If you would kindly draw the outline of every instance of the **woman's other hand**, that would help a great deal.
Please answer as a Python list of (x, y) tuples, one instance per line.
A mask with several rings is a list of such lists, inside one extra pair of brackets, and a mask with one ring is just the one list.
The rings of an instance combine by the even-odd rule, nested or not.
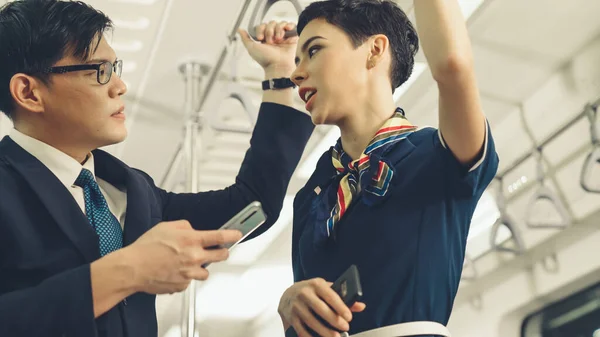
[(352, 312), (361, 312), (366, 308), (365, 304), (360, 302), (355, 303), (351, 308), (348, 308), (337, 293), (331, 287), (332, 283), (319, 278), (313, 279), (296, 283), (286, 290), (281, 298), (278, 310), (286, 331), (290, 326), (294, 329), (299, 337), (313, 337), (306, 328), (309, 328), (323, 337), (339, 337), (340, 335), (337, 331), (333, 330), (316, 317), (319, 316), (332, 327), (339, 331), (349, 331), (349, 323), (352, 319)]

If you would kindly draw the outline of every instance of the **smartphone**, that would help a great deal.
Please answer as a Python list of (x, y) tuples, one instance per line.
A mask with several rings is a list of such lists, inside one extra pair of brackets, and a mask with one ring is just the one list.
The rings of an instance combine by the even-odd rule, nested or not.
[(219, 230), (231, 229), (238, 230), (242, 233), (242, 238), (236, 242), (219, 246), (221, 248), (226, 248), (231, 250), (259, 227), (266, 222), (267, 217), (263, 211), (261, 203), (257, 201), (254, 201), (247, 206), (223, 225)]
[(363, 294), (359, 276), (358, 269), (355, 265), (351, 265), (334, 283), (331, 287), (342, 299), (347, 306), (351, 307), (353, 304), (361, 299)]
[[(226, 248), (230, 251), (261, 225), (265, 223), (267, 218), (264, 212), (263, 213), (261, 202), (255, 201), (248, 205), (218, 229), (220, 230), (229, 229), (239, 230), (242, 234), (242, 238), (236, 242), (217, 246), (208, 247), (205, 249), (215, 249)], [(202, 268), (209, 267), (210, 263), (202, 264)]]
[[(331, 287), (340, 297), (345, 304), (350, 307), (356, 302), (361, 300), (363, 295), (358, 269), (355, 265), (351, 265), (332, 285)], [(291, 327), (286, 330), (285, 335), (287, 337), (297, 337), (297, 332)], [(327, 322), (317, 315), (316, 318), (320, 320), (324, 325), (334, 330)], [(306, 326), (307, 331), (316, 337), (319, 335)], [(339, 331), (337, 332), (344, 333)]]

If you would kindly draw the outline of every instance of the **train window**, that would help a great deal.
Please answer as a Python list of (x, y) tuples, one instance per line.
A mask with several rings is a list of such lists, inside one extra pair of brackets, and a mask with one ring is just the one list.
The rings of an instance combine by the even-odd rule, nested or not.
[(596, 285), (550, 305), (541, 310), (529, 316), (523, 321), (521, 337), (600, 337), (600, 284)]

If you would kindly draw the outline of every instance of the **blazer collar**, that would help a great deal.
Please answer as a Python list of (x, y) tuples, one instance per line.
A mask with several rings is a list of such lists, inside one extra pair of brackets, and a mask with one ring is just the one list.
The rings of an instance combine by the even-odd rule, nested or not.
[(0, 154), (24, 179), (45, 206), (58, 225), (83, 256), (86, 261), (90, 262), (99, 258), (98, 237), (94, 230), (89, 224), (88, 220), (75, 201), (71, 194), (54, 174), (35, 157), (15, 143), (11, 138), (5, 137), (0, 143)]
[[(0, 143), (0, 158), (3, 157), (25, 180), (34, 192), (38, 196), (58, 225), (82, 255), (88, 263), (99, 259), (98, 237), (71, 194), (54, 174), (35, 157), (22, 148), (9, 137), (4, 137)], [(149, 194), (151, 186), (140, 174), (113, 156), (101, 150), (93, 150), (96, 176), (115, 186), (127, 186), (127, 214), (124, 233), (124, 246), (133, 242), (149, 229), (151, 217)]]
[(153, 187), (147, 180), (143, 178), (142, 174), (131, 168), (115, 157), (102, 150), (95, 150), (93, 153), (95, 160), (95, 167), (97, 176), (115, 186), (126, 186), (127, 192), (127, 214), (124, 227), (124, 246), (128, 245), (132, 243), (149, 229), (151, 218), (151, 211), (150, 192)]

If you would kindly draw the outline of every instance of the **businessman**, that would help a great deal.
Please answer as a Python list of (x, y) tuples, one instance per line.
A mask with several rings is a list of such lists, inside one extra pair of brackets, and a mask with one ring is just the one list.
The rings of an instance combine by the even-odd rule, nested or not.
[[(204, 280), (209, 276), (202, 264), (226, 260), (228, 251), (205, 248), (238, 240), (241, 234), (236, 231), (216, 231), (223, 223), (252, 201), (260, 200), (269, 220), (255, 235), (265, 231), (278, 218), (289, 181), (313, 129), (310, 118), (291, 107), (293, 93), (290, 87), (271, 88), (265, 92), (251, 143), (234, 184), (224, 190), (193, 194), (173, 194), (158, 188), (147, 174), (129, 166), (98, 148), (121, 142), (126, 138), (125, 120), (127, 112), (121, 98), (128, 90), (120, 78), (122, 63), (103, 36), (111, 27), (110, 19), (84, 3), (53, 0), (20, 0), (0, 7), (0, 109), (13, 121), (14, 130), (0, 142), (0, 316), (0, 336), (21, 337), (148, 337), (157, 335), (155, 295), (183, 291), (192, 280)], [(277, 78), (294, 66), (291, 58), (288, 63), (265, 68), (265, 77)]]

